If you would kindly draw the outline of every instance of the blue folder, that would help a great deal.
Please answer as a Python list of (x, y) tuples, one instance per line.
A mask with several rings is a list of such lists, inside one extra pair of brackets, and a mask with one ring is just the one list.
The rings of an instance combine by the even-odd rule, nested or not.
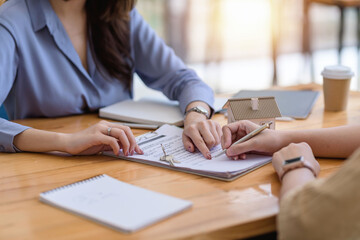
[(0, 118), (3, 118), (8, 119), (7, 114), (3, 105), (0, 105)]

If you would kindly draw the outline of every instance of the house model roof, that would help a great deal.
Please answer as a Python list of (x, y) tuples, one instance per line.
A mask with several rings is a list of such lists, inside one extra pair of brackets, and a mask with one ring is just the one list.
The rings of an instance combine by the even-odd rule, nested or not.
[[(281, 117), (281, 114), (274, 97), (259, 97), (255, 98), (237, 98), (229, 99), (227, 103), (223, 107), (231, 110), (234, 117), (236, 121), (238, 120), (253, 119), (270, 118)], [(257, 110), (253, 110), (254, 108), (254, 101), (257, 101), (256, 106)]]

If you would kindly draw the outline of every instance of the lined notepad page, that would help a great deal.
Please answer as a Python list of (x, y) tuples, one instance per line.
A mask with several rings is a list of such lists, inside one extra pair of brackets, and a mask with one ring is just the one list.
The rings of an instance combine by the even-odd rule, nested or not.
[(40, 201), (47, 203), (93, 220), (120, 231), (127, 232), (132, 232), (168, 217), (192, 206), (191, 202), (151, 191), (125, 183), (104, 174), (82, 181), (42, 193), (40, 195)]

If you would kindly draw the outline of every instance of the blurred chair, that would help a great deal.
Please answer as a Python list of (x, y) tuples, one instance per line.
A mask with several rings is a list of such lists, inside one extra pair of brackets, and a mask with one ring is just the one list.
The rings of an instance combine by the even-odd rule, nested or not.
[[(194, 1), (190, 0), (184, 0), (180, 1), (176, 0), (165, 0), (164, 22), (165, 28), (165, 38), (168, 45), (172, 47), (177, 55), (185, 62), (189, 61), (189, 37), (194, 37), (189, 35), (191, 11)], [(219, 65), (223, 59), (222, 52), (223, 41), (222, 36), (220, 33), (223, 27), (221, 24), (221, 5), (223, 0), (207, 0), (204, 11), (207, 11), (206, 21), (207, 23), (205, 32), (206, 36), (205, 35), (206, 41), (204, 47), (206, 50), (204, 56), (204, 62), (205, 68), (211, 64)], [(219, 90), (219, 81), (216, 81), (215, 91)], [(210, 74), (214, 77), (214, 71)]]
[(359, 52), (360, 46), (360, 0), (303, 0), (303, 17), (304, 15), (303, 24), (303, 52), (309, 59), (311, 63), (311, 76), (314, 81), (314, 75), (311, 44), (310, 42), (311, 38), (310, 22), (309, 15), (309, 11), (311, 4), (315, 3), (320, 4), (331, 6), (335, 6), (339, 8), (340, 12), (340, 20), (338, 38), (338, 64), (341, 64), (341, 54), (343, 46), (344, 24), (344, 20), (345, 8), (351, 7), (356, 9), (357, 13), (357, 49)]
[(278, 48), (280, 40), (281, 25), (281, 17), (283, 4), (285, 3), (285, 0), (271, 0), (271, 41), (273, 69), (273, 74), (272, 85), (276, 86), (277, 84), (278, 86), (277, 66)]
[(176, 54), (184, 61), (186, 61), (188, 57), (188, 33), (189, 19), (191, 4), (190, 0), (177, 1), (173, 0), (166, 0), (164, 7), (165, 9), (164, 14), (165, 36), (167, 44), (172, 47)]
[[(164, 5), (165, 9), (164, 13), (165, 33), (165, 37), (167, 44), (173, 48), (175, 52), (182, 60), (187, 61), (189, 48), (188, 44), (189, 38), (189, 31), (191, 10), (193, 1), (189, 0), (184, 0), (180, 1), (176, 0), (166, 0)], [(207, 27), (206, 31), (207, 33), (205, 47), (206, 49), (204, 63), (208, 64), (212, 62), (218, 63), (222, 61), (221, 50), (222, 43), (221, 36), (218, 36), (222, 26), (220, 25), (221, 15), (221, 0), (208, 0), (206, 4), (209, 11), (207, 18)]]
[[(357, 13), (357, 46), (358, 52), (360, 49), (360, 0), (303, 0), (303, 23), (302, 46), (302, 51), (310, 66), (311, 76), (313, 82), (314, 80), (314, 67), (312, 55), (311, 42), (311, 37), (309, 13), (310, 8), (313, 3), (326, 5), (331, 6), (335, 6), (339, 8), (340, 12), (340, 20), (338, 38), (338, 63), (341, 64), (341, 54), (343, 46), (344, 25), (345, 25), (344, 19), (345, 9), (351, 7), (356, 9)], [(281, 27), (281, 19), (282, 7), (285, 2), (284, 0), (272, 0), (272, 8), (271, 12), (272, 20), (272, 48), (273, 70), (273, 85), (278, 85), (277, 76), (277, 63), (278, 49), (280, 37)]]

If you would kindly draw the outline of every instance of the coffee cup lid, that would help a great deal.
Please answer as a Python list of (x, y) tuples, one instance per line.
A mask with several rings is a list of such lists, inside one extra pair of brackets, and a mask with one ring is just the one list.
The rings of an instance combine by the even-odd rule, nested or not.
[(326, 66), (322, 72), (323, 73), (321, 73), (324, 78), (335, 79), (348, 79), (353, 77), (354, 75), (354, 74), (350, 68), (345, 66), (337, 65), (333, 65), (335, 66)]

